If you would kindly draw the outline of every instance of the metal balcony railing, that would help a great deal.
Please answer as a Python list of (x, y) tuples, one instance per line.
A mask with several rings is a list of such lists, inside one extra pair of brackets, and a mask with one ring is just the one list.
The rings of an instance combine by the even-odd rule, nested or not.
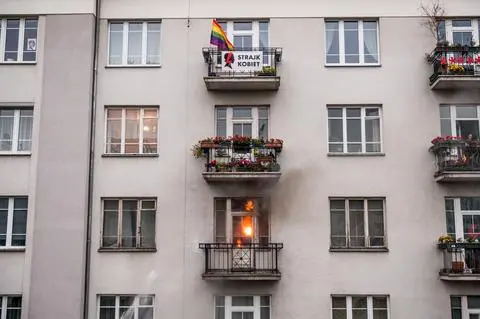
[(444, 140), (443, 142), (435, 143), (430, 150), (434, 153), (436, 160), (436, 176), (444, 172), (453, 171), (480, 171), (480, 140), (462, 140), (458, 139), (456, 140)]
[(428, 58), (428, 60), (433, 66), (433, 73), (430, 77), (430, 84), (433, 84), (439, 76), (444, 75), (454, 76), (471, 75), (469, 76), (478, 75), (480, 78), (480, 47), (462, 46), (443, 46), (445, 47), (438, 46), (433, 51)]
[(280, 276), (278, 264), (278, 253), (283, 247), (283, 243), (253, 243), (245, 244), (223, 243), (201, 243), (199, 247), (205, 251), (205, 265), (204, 276), (214, 275), (225, 276), (231, 275), (272, 276)]
[(282, 145), (266, 144), (258, 146), (251, 144), (241, 145), (237, 145), (227, 142), (203, 149), (206, 156), (206, 172), (280, 172), (280, 166), (277, 161), (278, 156), (281, 151)]
[[(232, 51), (236, 53), (241, 52), (259, 52), (262, 56), (260, 70), (250, 71), (237, 71), (231, 70), (226, 66), (225, 55), (227, 51), (222, 51), (215, 48), (203, 48), (202, 52), (205, 61), (208, 65), (208, 77), (240, 77), (251, 76), (249, 77), (258, 76), (277, 76), (277, 64), (281, 61), (282, 49), (280, 48), (268, 47), (270, 48), (238, 48)], [(248, 61), (244, 62), (248, 64)]]
[(476, 274), (480, 277), (480, 243), (468, 243), (449, 243), (439, 244), (439, 249), (442, 249), (443, 255), (444, 265), (440, 272), (442, 274)]

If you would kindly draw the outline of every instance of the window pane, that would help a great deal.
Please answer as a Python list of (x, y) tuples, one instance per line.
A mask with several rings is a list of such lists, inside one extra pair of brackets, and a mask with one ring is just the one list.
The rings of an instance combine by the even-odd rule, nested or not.
[(346, 308), (346, 298), (344, 297), (332, 297), (332, 308)]
[(376, 118), (378, 119), (366, 119), (365, 122), (365, 127), (366, 133), (365, 131), (366, 142), (380, 142), (380, 119)]
[(235, 31), (248, 30), (252, 30), (252, 22), (234, 22), (234, 29)]
[(128, 53), (127, 64), (142, 64), (142, 35), (143, 23), (134, 23), (130, 22), (128, 26)]
[(361, 144), (352, 144), (348, 143), (347, 146), (347, 152), (352, 153), (357, 153), (362, 152), (362, 148)]
[(237, 49), (245, 48), (244, 49), (252, 48), (252, 36), (248, 35), (249, 36), (235, 36), (233, 37), (234, 47)]
[(361, 109), (359, 108), (346, 108), (346, 112), (347, 118), (356, 118), (356, 117), (360, 118), (361, 116)]
[(114, 307), (115, 305), (115, 296), (101, 296), (100, 299), (100, 306), (107, 306)]
[(352, 297), (352, 308), (354, 309), (359, 308), (366, 309), (367, 307), (367, 298), (365, 297)]
[(387, 298), (385, 297), (373, 297), (373, 308), (377, 308), (386, 309), (387, 307)]
[(270, 308), (268, 307), (261, 307), (260, 310), (260, 319), (270, 319)]
[(467, 299), (468, 308), (471, 309), (480, 309), (480, 296), (468, 296)]
[(109, 55), (109, 64), (116, 65), (122, 64), (123, 46), (123, 23), (110, 23), (110, 32)]
[(359, 53), (358, 30), (358, 22), (354, 21), (349, 22), (345, 20), (344, 24), (345, 50), (345, 63), (359, 63)]
[[(13, 216), (12, 239), (12, 246), (25, 246), (26, 235), (27, 219), (27, 209), (23, 208), (19, 209), (15, 208)], [(16, 204), (17, 200), (26, 202), (26, 199), (14, 199)]]
[(128, 307), (133, 306), (135, 297), (133, 296), (120, 296), (120, 307)]
[(343, 114), (343, 109), (341, 108), (328, 108), (328, 117), (331, 118), (335, 117), (338, 118), (342, 118)]
[(352, 319), (367, 319), (367, 310), (352, 310)]
[(216, 134), (217, 136), (226, 137), (227, 133), (226, 134), (227, 127), (226, 129), (227, 124), (226, 115), (226, 108), (216, 108)]
[(233, 118), (252, 118), (252, 109), (250, 108), (239, 108), (235, 107), (234, 109), (233, 107)]
[(329, 126), (329, 142), (343, 142), (343, 123), (341, 119), (330, 119), (328, 120)]
[(136, 247), (136, 240), (137, 218), (137, 200), (123, 200), (122, 223), (122, 247)]
[(147, 64), (160, 64), (160, 23), (148, 23), (147, 42)]
[(113, 247), (118, 245), (117, 239), (118, 227), (118, 213), (115, 211), (104, 211), (103, 231), (103, 235), (102, 246), (105, 247)]
[(254, 305), (254, 301), (253, 296), (232, 296), (232, 306), (252, 306)]
[(470, 19), (466, 20), (458, 20), (454, 19), (456, 20), (452, 20), (452, 26), (455, 27), (471, 27), (471, 21)]
[(363, 22), (364, 32), (364, 45), (365, 63), (378, 63), (378, 54), (377, 31), (377, 26), (376, 22)]
[(36, 19), (25, 19), (25, 24), (23, 44), (23, 61), (36, 61), (37, 39), (37, 25), (38, 23)]
[(216, 307), (215, 310), (215, 319), (225, 319), (225, 311), (224, 307)]
[(5, 109), (0, 111), (0, 151), (11, 151), (12, 149), (13, 134), (14, 112), (13, 110)]
[(138, 310), (139, 317), (137, 318), (140, 319), (153, 319), (153, 308), (151, 307), (146, 308), (142, 307), (141, 306)]
[(141, 241), (140, 243), (141, 247), (155, 247), (155, 228), (156, 212), (152, 210), (143, 210), (141, 214)]
[(7, 307), (6, 315), (6, 319), (20, 319), (21, 317), (21, 309), (8, 309)]
[(347, 319), (346, 310), (333, 309), (332, 314), (333, 319)]
[[(8, 214), (8, 199), (0, 199), (0, 246), (5, 246), (6, 244), (7, 223)], [(6, 202), (7, 206), (1, 207), (3, 206), (2, 202)]]
[(479, 210), (480, 212), (480, 197), (464, 197), (460, 199), (461, 206), (461, 210)]
[(361, 120), (359, 119), (347, 119), (347, 141), (350, 142), (361, 142)]
[(355, 247), (359, 247), (365, 246), (364, 235), (365, 237), (364, 228), (364, 214), (363, 210), (355, 210), (350, 208), (349, 216), (350, 228), (350, 242), (351, 246)]
[(16, 19), (8, 19), (7, 22), (6, 36), (5, 49), (5, 54), (4, 61), (18, 61), (18, 54), (19, 34), (20, 20)]
[(384, 246), (384, 231), (383, 212), (374, 211), (370, 211), (368, 215), (368, 226), (370, 241), (370, 245), (373, 246)]
[(126, 109), (126, 116), (125, 139), (125, 153), (139, 153), (139, 134), (140, 126), (139, 128), (140, 122), (139, 124), (140, 109)]
[(452, 135), (451, 128), (451, 120), (449, 119), (441, 119), (440, 123), (441, 125), (441, 136), (447, 136)]
[(157, 129), (157, 122), (158, 122), (157, 118), (144, 118), (143, 123), (143, 153), (156, 153), (157, 151), (157, 138), (158, 134)]
[(339, 37), (338, 22), (326, 22), (326, 54), (327, 52), (326, 61), (328, 63), (340, 63), (339, 48)]
[(379, 116), (379, 109), (377, 108), (366, 108), (365, 110), (365, 114), (367, 117), (374, 116)]
[(31, 148), (32, 129), (33, 123), (33, 110), (20, 110), (19, 129), (19, 134), (18, 132), (19, 137), (17, 151), (29, 151)]
[(479, 128), (478, 121), (476, 120), (457, 120), (456, 123), (456, 130), (457, 136), (463, 136), (467, 137), (470, 134), (472, 134), (474, 138), (478, 138), (479, 136)]
[(373, 313), (373, 319), (388, 319), (388, 310), (375, 310), (374, 308)]
[(440, 106), (440, 118), (450, 119), (450, 106)]
[(457, 106), (456, 108), (457, 118), (477, 118), (477, 110), (476, 106)]
[(260, 299), (260, 305), (263, 306), (269, 306), (270, 304), (270, 297), (268, 296), (261, 296)]

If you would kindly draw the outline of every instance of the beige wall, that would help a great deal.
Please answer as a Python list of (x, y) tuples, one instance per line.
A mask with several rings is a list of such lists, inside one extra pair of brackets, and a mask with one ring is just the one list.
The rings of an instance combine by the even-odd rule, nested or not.
[(2, 0), (0, 3), (0, 14), (16, 15), (51, 14), (70, 14), (95, 13), (95, 0), (37, 0), (33, 1), (29, 0)]
[[(188, 29), (186, 19), (163, 19), (162, 24), (162, 67), (150, 69), (106, 69), (106, 20), (102, 21), (97, 120), (96, 162), (90, 316), (95, 319), (96, 295), (104, 293), (155, 293), (158, 318), (209, 318), (213, 316), (213, 294), (273, 294), (273, 318), (329, 318), (330, 294), (390, 294), (392, 318), (450, 318), (448, 295), (476, 293), (475, 286), (470, 284), (446, 284), (437, 279), (442, 257), (435, 245), (436, 238), (445, 231), (443, 196), (480, 195), (474, 186), (440, 186), (433, 181), (433, 157), (427, 151), (431, 138), (439, 134), (439, 103), (480, 102), (480, 92), (435, 93), (428, 88), (428, 78), (432, 70), (423, 57), (431, 50), (431, 39), (417, 18), (381, 17), (380, 22), (381, 67), (324, 68), (324, 39), (323, 18), (271, 18), (271, 45), (283, 47), (284, 56), (280, 66), (281, 86), (279, 92), (239, 93), (208, 92), (203, 81), (206, 70), (201, 54), (201, 48), (208, 45), (211, 19), (193, 19)], [(249, 189), (213, 187), (206, 184), (200, 174), (203, 163), (191, 157), (189, 149), (199, 138), (214, 135), (214, 108), (216, 104), (270, 104), (270, 135), (285, 139), (281, 160), (283, 176), (273, 191)], [(280, 255), (282, 278), (279, 283), (250, 283), (206, 282), (200, 279), (205, 258), (197, 243), (211, 241), (213, 229), (213, 197), (218, 196), (254, 195), (270, 194), (273, 200), (272, 215), (272, 240), (286, 244)], [(385, 196), (389, 253), (328, 253), (330, 220), (328, 209), (328, 196)], [(158, 197), (157, 253), (97, 253), (100, 231), (101, 199), (105, 196), (154, 196)], [(385, 157), (327, 157), (326, 104), (383, 104), (383, 130)], [(104, 133), (104, 105), (160, 105), (160, 154), (158, 158), (102, 158)], [(102, 16), (109, 17), (152, 17), (153, 2), (138, 10), (123, 2), (113, 9), (113, 2), (105, 1)], [(181, 10), (181, 2), (159, 11), (166, 16)], [(280, 1), (273, 16), (285, 14)], [(198, 5), (192, 2), (192, 13), (203, 15)], [(383, 5), (380, 12), (394, 11), (396, 7)], [(334, 14), (331, 8), (321, 15)], [(302, 59), (307, 52), (314, 58)]]

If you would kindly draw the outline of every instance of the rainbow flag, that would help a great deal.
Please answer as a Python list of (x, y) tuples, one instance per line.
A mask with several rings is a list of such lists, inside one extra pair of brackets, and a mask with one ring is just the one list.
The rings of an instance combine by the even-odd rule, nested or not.
[(227, 50), (232, 51), (234, 50), (234, 46), (232, 44), (228, 39), (224, 31), (220, 25), (219, 25), (215, 19), (214, 18), (212, 25), (210, 44), (216, 45), (218, 49), (223, 50)]

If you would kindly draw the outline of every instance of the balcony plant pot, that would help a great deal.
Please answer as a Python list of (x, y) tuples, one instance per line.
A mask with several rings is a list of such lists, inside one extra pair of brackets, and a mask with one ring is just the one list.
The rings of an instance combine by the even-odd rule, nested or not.
[(200, 146), (202, 149), (206, 149), (217, 148), (218, 146), (219, 145), (213, 142), (202, 142), (201, 141)]
[(464, 271), (464, 262), (462, 261), (452, 261), (452, 272), (455, 273), (463, 273)]
[(282, 143), (266, 143), (265, 146), (265, 148), (268, 148), (273, 149), (278, 152), (280, 152), (281, 151), (283, 146)]
[(250, 145), (240, 144), (233, 144), (233, 151), (236, 153), (249, 153), (251, 151), (251, 147)]

